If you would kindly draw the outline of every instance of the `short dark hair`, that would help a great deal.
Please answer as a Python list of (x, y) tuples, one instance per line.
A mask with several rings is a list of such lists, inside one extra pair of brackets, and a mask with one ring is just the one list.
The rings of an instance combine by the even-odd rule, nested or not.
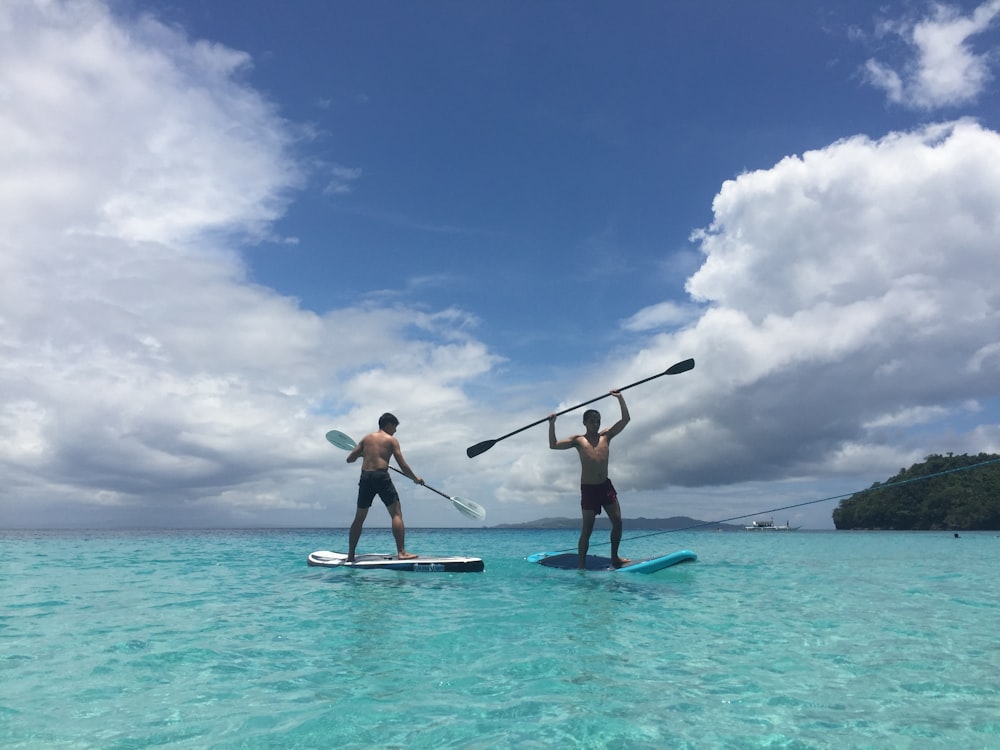
[(600, 420), (600, 414), (597, 410), (589, 409), (584, 412), (582, 419), (583, 422), (586, 423), (589, 417), (593, 416)]
[(398, 426), (399, 425), (399, 421), (397, 417), (391, 413), (387, 412), (382, 414), (378, 422), (379, 428), (381, 429), (390, 424)]

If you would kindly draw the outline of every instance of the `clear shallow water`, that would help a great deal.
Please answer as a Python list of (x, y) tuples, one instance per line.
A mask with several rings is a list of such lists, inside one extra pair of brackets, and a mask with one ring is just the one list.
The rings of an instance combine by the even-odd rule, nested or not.
[[(622, 553), (635, 558), (688, 548), (698, 553), (700, 560), (649, 576), (552, 570), (524, 562), (530, 552), (574, 548), (575, 531), (409, 530), (408, 547), (416, 552), (478, 555), (487, 562), (484, 574), (427, 574), (309, 568), (304, 557), (315, 549), (344, 549), (347, 530), (55, 532), (0, 532), (0, 748), (33, 748), (979, 748), (1000, 748), (1000, 539), (994, 534), (794, 532), (790, 533), (626, 532)], [(361, 551), (393, 550), (388, 530), (366, 529)], [(606, 554), (606, 533), (596, 532), (592, 552)]]

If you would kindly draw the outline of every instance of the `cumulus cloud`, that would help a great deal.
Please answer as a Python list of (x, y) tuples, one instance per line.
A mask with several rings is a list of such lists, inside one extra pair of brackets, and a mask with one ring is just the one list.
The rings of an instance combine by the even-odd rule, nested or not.
[[(666, 492), (671, 512), (715, 519), (747, 512), (746, 499), (714, 499), (709, 511), (695, 503), (693, 489), (731, 485), (753, 494), (755, 483), (807, 481), (843, 479), (840, 488), (856, 489), (859, 475), (881, 479), (933, 452), (1000, 451), (997, 404), (1000, 393), (1000, 291), (994, 281), (1000, 273), (1000, 134), (962, 119), (874, 139), (857, 135), (726, 182), (713, 200), (714, 222), (694, 235), (704, 263), (687, 281), (688, 294), (705, 309), (696, 319), (652, 336), (641, 350), (626, 355), (619, 350), (580, 383), (579, 400), (652, 374), (689, 355), (698, 361), (695, 371), (653, 382), (626, 394), (634, 420), (618, 439), (613, 470), (620, 491), (629, 492), (628, 513), (661, 516)], [(568, 495), (566, 459), (536, 454), (507, 456), (519, 472), (503, 486), (511, 498), (531, 496), (523, 477), (542, 476), (540, 484)], [(675, 310), (667, 305), (636, 313), (634, 328)], [(559, 436), (582, 431), (577, 418), (568, 416), (559, 420)], [(614, 401), (606, 400), (606, 424), (618, 417)]]
[[(871, 139), (859, 135), (726, 182), (714, 201), (714, 224), (695, 235), (706, 261), (686, 284), (691, 295), (711, 308), (692, 326), (658, 342), (676, 352), (690, 352), (700, 360), (699, 384), (685, 389), (687, 404), (672, 400), (662, 414), (690, 415), (683, 437), (704, 449), (704, 461), (674, 443), (652, 442), (647, 458), (662, 450), (662, 476), (702, 484), (706, 472), (759, 480), (783, 471), (809, 473), (821, 466), (830, 452), (851, 444), (874, 446), (890, 441), (885, 431), (902, 413), (923, 413), (926, 420), (965, 411), (967, 401), (996, 399), (1000, 359), (995, 354), (1000, 332), (1000, 293), (991, 280), (1000, 270), (996, 241), (1000, 220), (1000, 136), (967, 120)], [(896, 431), (892, 436), (903, 451), (908, 443), (917, 453), (933, 448)], [(650, 471), (646, 480), (655, 484), (658, 471)], [(704, 388), (719, 394), (706, 402)]]
[(321, 441), (332, 420), (349, 429), (370, 429), (375, 415), (360, 412), (358, 403), (405, 403), (432, 420), (445, 408), (462, 408), (461, 380), (489, 368), (494, 357), (468, 334), (469, 317), (460, 311), (411, 309), (403, 302), (315, 312), (248, 280), (237, 243), (264, 238), (303, 178), (292, 152), (297, 131), (240, 78), (251, 61), (241, 52), (193, 39), (146, 16), (127, 22), (99, 3), (11, 1), (0, 6), (0, 380), (0, 470), (6, 478), (0, 504), (2, 523), (101, 523), (111, 518), (183, 524), (274, 521), (276, 512), (312, 512), (311, 522), (324, 516), (331, 449)]
[(900, 63), (894, 64), (871, 58), (865, 64), (864, 72), (867, 82), (884, 91), (891, 102), (915, 109), (927, 110), (970, 103), (981, 95), (992, 78), (990, 66), (995, 54), (987, 52), (976, 53), (971, 44), (973, 38), (993, 26), (1000, 12), (1000, 0), (990, 0), (968, 15), (961, 15), (958, 9), (945, 4), (934, 4), (932, 16), (916, 21), (887, 21), (880, 24), (877, 31), (879, 37), (897, 37), (904, 41), (907, 57)]

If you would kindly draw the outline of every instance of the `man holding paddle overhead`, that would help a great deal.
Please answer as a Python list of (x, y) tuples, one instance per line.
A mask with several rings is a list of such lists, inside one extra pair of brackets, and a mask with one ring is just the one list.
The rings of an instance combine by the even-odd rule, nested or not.
[(610, 440), (621, 432), (630, 420), (628, 408), (620, 391), (614, 389), (609, 393), (618, 399), (622, 417), (609, 429), (600, 432), (601, 417), (598, 411), (590, 409), (583, 413), (583, 422), (587, 432), (583, 435), (575, 435), (563, 440), (558, 440), (555, 433), (556, 414), (549, 415), (549, 449), (562, 450), (576, 447), (581, 461), (581, 497), (582, 525), (578, 548), (580, 570), (585, 569), (589, 542), (596, 520), (602, 509), (606, 510), (612, 525), (611, 536), (611, 561), (616, 569), (631, 561), (619, 556), (619, 547), (622, 535), (622, 519), (615, 489), (608, 476), (609, 450)]
[(392, 531), (397, 547), (397, 557), (402, 560), (418, 557), (405, 550), (405, 530), (399, 497), (389, 474), (389, 459), (395, 458), (403, 473), (418, 484), (424, 484), (423, 479), (415, 475), (403, 457), (398, 440), (394, 437), (399, 421), (392, 413), (384, 413), (379, 420), (379, 430), (364, 437), (346, 458), (347, 462), (352, 463), (363, 456), (358, 494), (356, 515), (350, 529), (347, 562), (354, 562), (356, 549), (366, 517), (376, 494), (380, 497), (391, 517)]

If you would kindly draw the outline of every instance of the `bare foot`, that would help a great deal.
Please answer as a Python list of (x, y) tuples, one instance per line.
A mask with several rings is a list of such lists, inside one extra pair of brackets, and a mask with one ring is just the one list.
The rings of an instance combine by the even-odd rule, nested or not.
[(405, 551), (398, 551), (397, 558), (402, 560), (405, 559), (410, 559), (417, 558), (418, 555), (410, 553), (404, 550)]
[(631, 559), (620, 557), (612, 561), (613, 567), (617, 569), (627, 565), (631, 563)]

